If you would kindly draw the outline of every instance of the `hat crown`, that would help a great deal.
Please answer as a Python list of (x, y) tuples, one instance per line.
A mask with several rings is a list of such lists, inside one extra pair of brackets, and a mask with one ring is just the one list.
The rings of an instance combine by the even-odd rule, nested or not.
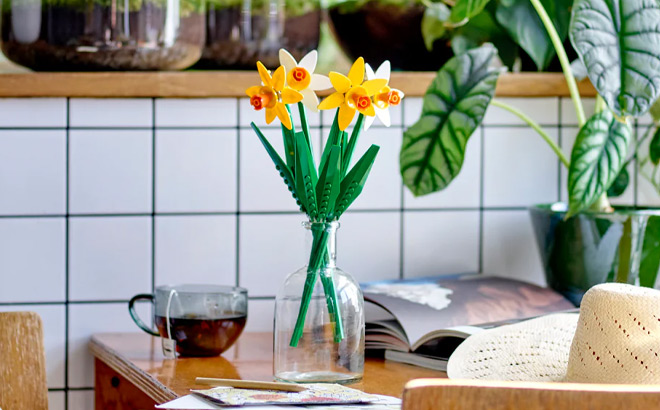
[(570, 351), (565, 381), (575, 382), (622, 383), (660, 383), (660, 291), (652, 289), (617, 283), (606, 283), (591, 288), (583, 297), (580, 309), (580, 314)]

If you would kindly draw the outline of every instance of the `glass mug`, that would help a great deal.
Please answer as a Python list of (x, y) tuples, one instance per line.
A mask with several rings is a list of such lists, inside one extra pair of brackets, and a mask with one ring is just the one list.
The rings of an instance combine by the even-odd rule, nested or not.
[[(147, 333), (176, 341), (176, 351), (182, 356), (217, 356), (232, 346), (242, 332), (247, 320), (247, 291), (239, 287), (204, 285), (167, 285), (156, 288), (154, 294), (138, 294), (129, 301), (129, 312), (135, 323)], [(140, 319), (135, 310), (135, 303), (139, 300), (150, 300), (154, 306), (154, 322), (158, 330), (153, 330)]]

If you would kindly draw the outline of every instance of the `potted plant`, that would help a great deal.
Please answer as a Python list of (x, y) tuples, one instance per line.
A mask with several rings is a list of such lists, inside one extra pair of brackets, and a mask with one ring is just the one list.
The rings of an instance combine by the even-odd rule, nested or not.
[[(493, 43), (500, 51), (500, 61), (512, 71), (559, 71), (560, 67), (551, 41), (533, 7), (528, 0), (330, 0), (329, 5), (329, 14), (336, 37), (343, 50), (350, 56), (364, 55), (377, 64), (386, 59), (391, 61), (393, 68), (404, 70), (436, 70), (455, 54), (459, 54), (488, 42)], [(542, 0), (561, 40), (567, 43), (568, 25), (572, 0)], [(569, 56), (574, 57), (573, 51), (569, 48)]]
[(569, 60), (556, 29), (540, 0), (530, 0), (548, 33), (557, 54), (571, 94), (580, 128), (569, 159), (544, 130), (523, 112), (493, 97), (500, 70), (490, 65), (497, 51), (491, 44), (470, 50), (453, 58), (442, 67), (425, 94), (421, 118), (405, 132), (400, 157), (401, 172), (405, 185), (417, 196), (444, 189), (460, 172), (468, 140), (482, 120), (489, 103), (507, 110), (524, 121), (544, 139), (568, 170), (569, 204), (538, 205), (530, 209), (549, 285), (563, 293), (577, 304), (585, 290), (597, 283), (610, 280), (654, 286), (660, 260), (660, 209), (613, 208), (607, 197), (626, 183), (625, 165), (637, 154), (639, 164), (653, 168), (648, 176), (658, 178), (660, 136), (653, 139), (648, 152), (643, 152), (635, 142), (630, 120), (648, 112), (659, 96), (660, 76), (660, 6), (655, 0), (576, 0), (573, 6), (569, 30), (570, 40), (599, 96), (593, 116), (586, 118)]
[[(435, 0), (425, 1), (426, 7), (421, 25), (421, 30), (426, 46), (430, 49), (441, 40), (450, 44), (454, 53), (459, 54), (488, 42), (494, 44), (499, 51), (499, 57), (503, 65), (513, 71), (557, 71), (561, 70), (552, 42), (532, 4), (527, 0)], [(572, 0), (541, 0), (542, 4), (547, 11), (561, 41), (566, 45)], [(567, 51), (570, 57), (575, 58), (572, 48), (568, 47)]]

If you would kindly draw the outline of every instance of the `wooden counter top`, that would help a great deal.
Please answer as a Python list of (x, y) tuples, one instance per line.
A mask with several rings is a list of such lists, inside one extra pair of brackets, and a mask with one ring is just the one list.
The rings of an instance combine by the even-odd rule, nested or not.
[[(90, 350), (97, 360), (96, 379), (97, 408), (99, 408), (99, 394), (109, 398), (108, 392), (101, 391), (103, 386), (119, 387), (120, 381), (104, 383), (103, 375), (99, 374), (106, 366), (133, 385), (155, 402), (162, 403), (189, 393), (190, 388), (205, 388), (205, 386), (196, 385), (194, 381), (196, 377), (207, 377), (230, 378), (268, 381), (272, 381), (272, 335), (268, 333), (244, 333), (235, 345), (221, 356), (212, 358), (180, 358), (172, 361), (163, 358), (160, 339), (141, 333), (120, 334), (95, 334), (90, 342)], [(400, 397), (405, 383), (414, 378), (446, 377), (445, 373), (373, 358), (367, 358), (363, 381), (349, 386), (371, 393), (391, 395)]]
[[(88, 73), (0, 73), (0, 98), (21, 97), (137, 98), (142, 97), (185, 98), (245, 97), (245, 89), (259, 81), (256, 71), (186, 71), (182, 72), (110, 72)], [(508, 73), (502, 75), (498, 82), (496, 93), (502, 97), (532, 97), (569, 96), (568, 90), (562, 73)], [(408, 96), (423, 96), (430, 82), (435, 77), (435, 72), (394, 72), (391, 78), (391, 86), (400, 89)], [(595, 91), (589, 82), (586, 80), (579, 83), (580, 92), (585, 96), (595, 96)]]

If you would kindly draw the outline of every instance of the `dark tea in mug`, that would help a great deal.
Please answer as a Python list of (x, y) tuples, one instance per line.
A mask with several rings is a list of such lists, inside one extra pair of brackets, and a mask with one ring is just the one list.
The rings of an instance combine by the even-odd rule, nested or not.
[[(170, 328), (171, 338), (176, 341), (176, 351), (182, 356), (217, 356), (232, 346), (245, 327), (247, 316), (234, 314), (224, 315), (216, 318), (200, 317), (192, 313), (183, 317), (170, 317)], [(167, 319), (163, 316), (155, 315), (155, 323), (162, 338), (168, 338)]]
[[(154, 336), (168, 339), (168, 317), (169, 319), (169, 333), (176, 344), (176, 352), (180, 356), (217, 356), (231, 347), (242, 333), (247, 321), (247, 291), (239, 287), (191, 284), (158, 286), (153, 294), (139, 294), (129, 300), (129, 312), (132, 318), (141, 329)], [(135, 309), (135, 303), (140, 300), (147, 300), (153, 302), (153, 322), (158, 329), (148, 326), (140, 318)], [(168, 359), (176, 356), (171, 344), (163, 340), (163, 353)]]

